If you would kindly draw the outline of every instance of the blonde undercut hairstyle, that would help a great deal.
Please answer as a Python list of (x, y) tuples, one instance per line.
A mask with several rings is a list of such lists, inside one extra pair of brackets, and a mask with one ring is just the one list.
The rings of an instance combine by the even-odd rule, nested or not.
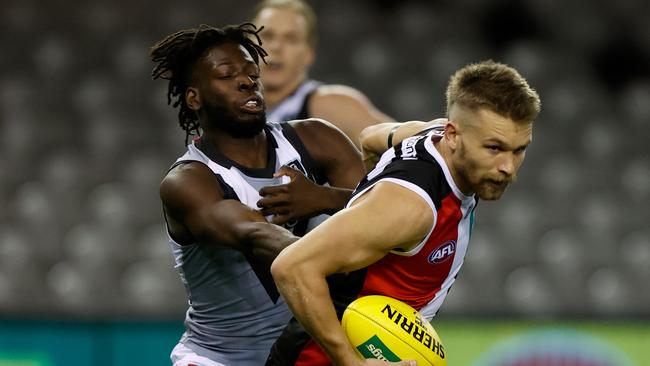
[(263, 10), (269, 8), (287, 8), (293, 10), (305, 18), (307, 26), (307, 42), (314, 48), (316, 47), (318, 39), (317, 32), (317, 19), (313, 8), (306, 1), (300, 0), (264, 0), (257, 4), (253, 12), (252, 20), (256, 19)]
[(538, 94), (516, 70), (508, 65), (488, 60), (466, 66), (455, 72), (450, 78), (446, 92), (447, 106), (447, 118), (452, 106), (459, 105), (472, 109), (485, 107), (498, 114), (520, 122), (531, 122), (535, 120), (541, 109), (541, 102)]

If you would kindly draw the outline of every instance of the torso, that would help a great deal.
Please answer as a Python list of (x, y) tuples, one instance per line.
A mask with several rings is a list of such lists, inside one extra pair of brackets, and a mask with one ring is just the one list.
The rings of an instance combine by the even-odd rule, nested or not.
[[(231, 248), (195, 243), (180, 243), (170, 237), (169, 242), (187, 292), (190, 305), (185, 322), (187, 330), (182, 342), (198, 354), (226, 364), (254, 365), (263, 364), (270, 347), (290, 318), (289, 311), (281, 297), (274, 302), (251, 266), (245, 255)], [(188, 146), (188, 150), (173, 166), (190, 162), (206, 165), (214, 174), (223, 193), (223, 198), (236, 200), (257, 210), (256, 202), (261, 198), (258, 192), (261, 187), (284, 183), (281, 177), (273, 178), (273, 173), (283, 165), (289, 165), (301, 170), (309, 177), (316, 179), (311, 158), (293, 130), (287, 125), (268, 123), (266, 130), (269, 145), (268, 166), (263, 169), (249, 169), (238, 164), (221, 154), (205, 141), (198, 140)], [(299, 236), (325, 218), (317, 217), (313, 219), (290, 223), (287, 227)]]
[[(330, 291), (339, 319), (349, 303), (364, 295), (382, 295), (392, 297), (411, 305), (429, 319), (435, 315), (453, 283), (464, 260), (473, 224), (474, 211), (477, 201), (474, 196), (464, 196), (456, 186), (443, 159), (434, 146), (433, 141), (442, 137), (442, 131), (434, 128), (425, 135), (411, 137), (384, 153), (376, 167), (360, 182), (351, 199), (348, 206), (369, 189), (379, 182), (392, 182), (415, 192), (428, 203), (434, 213), (434, 224), (428, 236), (413, 248), (407, 251), (396, 249), (378, 261), (363, 269), (346, 274), (338, 274), (328, 277)], [(272, 364), (318, 365), (330, 365), (329, 361), (323, 352), (296, 321), (292, 320), (273, 347), (271, 355)]]
[[(435, 219), (432, 231), (421, 243), (408, 251), (394, 250), (383, 258), (354, 275), (360, 277), (357, 297), (374, 294), (389, 296), (405, 302), (417, 309), (426, 317), (431, 318), (437, 312), (452, 284), (464, 260), (473, 223), (473, 213), (477, 199), (462, 194), (455, 184), (443, 159), (434, 146), (433, 141), (441, 137), (441, 130), (433, 129), (428, 134), (409, 138), (384, 154), (375, 168), (360, 183), (348, 204), (379, 182), (388, 181), (413, 190), (425, 200), (433, 210)], [(350, 283), (350, 277), (345, 281)]]

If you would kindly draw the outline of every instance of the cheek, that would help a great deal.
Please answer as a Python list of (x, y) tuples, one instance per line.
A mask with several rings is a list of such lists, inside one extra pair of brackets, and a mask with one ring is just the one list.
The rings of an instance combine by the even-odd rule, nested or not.
[(492, 171), (495, 170), (494, 165), (495, 164), (492, 164), (490, 160), (480, 159), (482, 160), (475, 161), (473, 166), (474, 176), (478, 178), (479, 179), (483, 179), (487, 176), (489, 176)]
[(234, 102), (228, 96), (233, 93), (228, 93), (223, 87), (223, 85), (219, 85), (212, 88), (209, 93), (203, 93), (203, 103), (208, 103), (214, 106), (223, 107), (228, 106)]
[(287, 62), (291, 63), (292, 65), (301, 67), (305, 65), (307, 61), (309, 55), (309, 51), (302, 45), (297, 45), (288, 47), (287, 53), (289, 57), (287, 58)]
[(515, 163), (516, 169), (520, 169), (519, 168), (523, 163), (525, 159), (525, 153), (524, 153), (520, 155), (520, 156), (516, 158)]
[(469, 173), (473, 176), (482, 176), (491, 170), (494, 164), (494, 156), (485, 149), (479, 148), (474, 149), (468, 149), (466, 156), (466, 163), (470, 171)]

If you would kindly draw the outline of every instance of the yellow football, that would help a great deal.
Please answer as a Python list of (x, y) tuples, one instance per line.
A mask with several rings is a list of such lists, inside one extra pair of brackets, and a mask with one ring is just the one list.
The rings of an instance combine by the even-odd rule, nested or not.
[(372, 295), (359, 298), (347, 306), (342, 318), (342, 325), (352, 345), (361, 356), (367, 359), (372, 358), (389, 361), (416, 360), (418, 366), (446, 366), (446, 354), (440, 338), (433, 327), (420, 313), (410, 306), (398, 300), (386, 296)]

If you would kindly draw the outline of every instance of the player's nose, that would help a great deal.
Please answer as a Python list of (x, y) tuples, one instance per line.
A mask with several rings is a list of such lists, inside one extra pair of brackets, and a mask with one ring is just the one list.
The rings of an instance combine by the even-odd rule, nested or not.
[(515, 174), (515, 157), (510, 154), (504, 154), (504, 156), (499, 160), (498, 164), (498, 168), (499, 172), (509, 177)]

